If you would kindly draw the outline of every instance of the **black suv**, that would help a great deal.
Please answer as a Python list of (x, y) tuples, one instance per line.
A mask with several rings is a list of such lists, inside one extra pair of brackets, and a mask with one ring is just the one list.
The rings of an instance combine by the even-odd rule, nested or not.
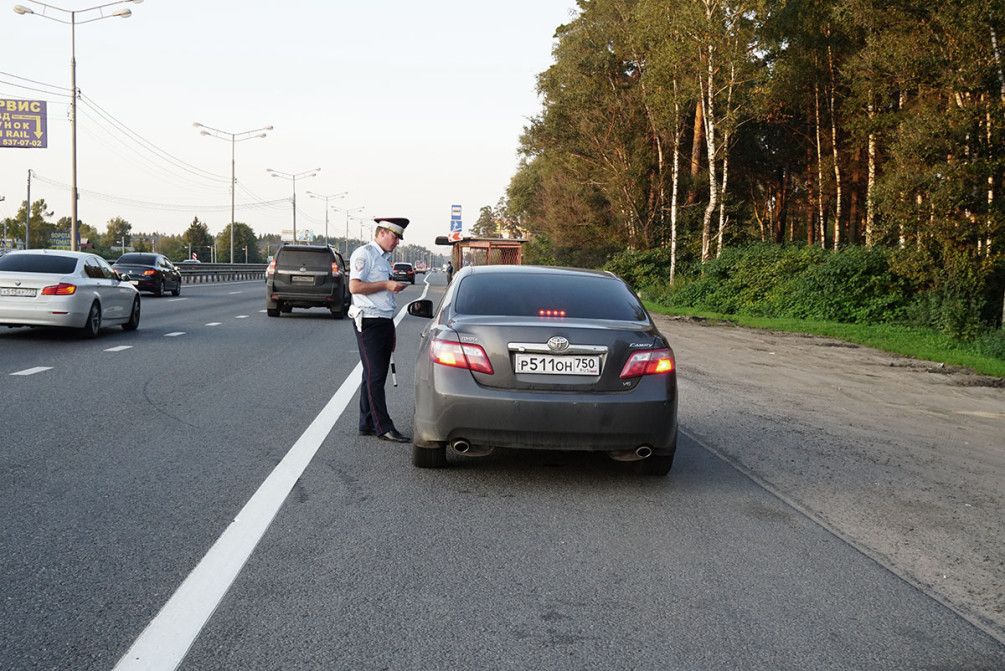
[(294, 307), (301, 308), (321, 307), (327, 308), (335, 319), (342, 319), (352, 301), (349, 291), (349, 273), (344, 259), (339, 252), (327, 246), (299, 245), (283, 245), (276, 253), (266, 272), (266, 309), (269, 317), (278, 317), (282, 312), (289, 313)]
[(394, 264), (392, 269), (393, 279), (397, 281), (410, 282), (408, 283), (415, 284), (415, 272), (412, 263), (399, 262)]

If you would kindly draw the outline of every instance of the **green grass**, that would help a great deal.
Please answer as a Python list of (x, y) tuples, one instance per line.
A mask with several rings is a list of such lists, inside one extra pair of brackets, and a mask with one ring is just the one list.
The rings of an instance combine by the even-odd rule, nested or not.
[(698, 317), (710, 320), (727, 321), (744, 327), (826, 336), (891, 353), (944, 364), (969, 368), (980, 374), (1005, 378), (1005, 360), (976, 353), (966, 344), (933, 330), (889, 325), (864, 325), (791, 319), (759, 318), (696, 311), (680, 310), (671, 311), (656, 303), (645, 301), (646, 308), (651, 312), (665, 315)]

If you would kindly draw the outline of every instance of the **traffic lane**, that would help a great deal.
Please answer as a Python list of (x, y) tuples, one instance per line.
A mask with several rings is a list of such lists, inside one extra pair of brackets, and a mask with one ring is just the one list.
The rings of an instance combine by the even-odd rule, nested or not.
[[(444, 471), (412, 468), (409, 448), (355, 435), (356, 417), (351, 407), (336, 425), (181, 667), (187, 669), (270, 668), (623, 668), (630, 658), (635, 668), (739, 668), (762, 669), (863, 668), (1000, 668), (1005, 650), (991, 638), (783, 502), (693, 441), (684, 425), (676, 465), (668, 478), (643, 478), (601, 455), (503, 451), (484, 459), (457, 459)], [(387, 386), (391, 412), (400, 430), (410, 432), (413, 364), (423, 320), (406, 317), (399, 327), (398, 373), (405, 389)]]
[(348, 324), (330, 320), (273, 320), (257, 313), (254, 320), (234, 321), (241, 327), (208, 329), (201, 337), (153, 337), (128, 352), (106, 353), (96, 347), (45, 374), (17, 380), (5, 403), (16, 403), (0, 429), (6, 449), (0, 454), (6, 527), (0, 547), (0, 576), (7, 587), (0, 622), (5, 632), (0, 659), (25, 660), (23, 668), (109, 668), (118, 658), (113, 652), (124, 648), (207, 550), (331, 394), (331, 374), (348, 375), (338, 368), (357, 357)]
[(546, 668), (550, 669), (623, 668), (669, 669), (999, 668), (1005, 652), (998, 643), (753, 483), (684, 435), (674, 472), (666, 479), (642, 478), (599, 455), (506, 452), (439, 472), (411, 468), (408, 448), (352, 437), (351, 424), (343, 421), (317, 456), (181, 668), (186, 669), (274, 668), (307, 669)]

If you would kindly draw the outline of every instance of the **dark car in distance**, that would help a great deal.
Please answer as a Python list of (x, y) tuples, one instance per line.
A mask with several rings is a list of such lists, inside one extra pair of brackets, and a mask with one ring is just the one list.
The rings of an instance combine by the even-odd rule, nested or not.
[(152, 293), (158, 296), (162, 296), (168, 291), (175, 296), (180, 295), (182, 283), (182, 275), (176, 266), (164, 255), (153, 253), (137, 253), (124, 253), (112, 266), (124, 280), (129, 282), (140, 291)]
[(508, 265), (467, 266), (455, 275), (434, 312), (431, 300), (416, 300), (408, 306), (409, 315), (432, 318), (422, 333), (414, 373), (413, 464), (430, 469), (447, 465), (447, 450), (469, 456), (484, 456), (496, 448), (602, 452), (614, 460), (633, 462), (640, 473), (665, 476), (672, 468), (678, 433), (676, 365), (673, 351), (630, 286), (612, 273), (577, 269)]
[(294, 308), (311, 308), (318, 307), (327, 309), (335, 319), (343, 319), (352, 299), (349, 290), (349, 273), (343, 257), (338, 251), (328, 246), (287, 244), (279, 248), (266, 270), (266, 309), (269, 317), (278, 317), (282, 313), (289, 313)]
[(394, 281), (415, 283), (415, 271), (413, 266), (411, 263), (401, 262), (393, 264), (392, 274)]

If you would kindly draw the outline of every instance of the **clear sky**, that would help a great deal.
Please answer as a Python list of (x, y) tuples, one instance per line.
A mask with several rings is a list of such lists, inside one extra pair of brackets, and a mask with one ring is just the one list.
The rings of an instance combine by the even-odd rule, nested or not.
[[(47, 0), (47, 4), (78, 12), (76, 34), (77, 84), (84, 99), (78, 102), (78, 217), (104, 233), (108, 220), (119, 215), (131, 223), (135, 232), (182, 233), (197, 215), (215, 235), (230, 223), (231, 142), (200, 135), (193, 122), (233, 133), (274, 125), (266, 137), (236, 143), (237, 221), (248, 223), (258, 235), (292, 228), (292, 180), (272, 177), (266, 168), (290, 174), (321, 168), (316, 177), (297, 178), (297, 229), (324, 233), (325, 203), (307, 194), (349, 194), (328, 202), (330, 235), (345, 235), (347, 215), (333, 207), (356, 210), (352, 216), (403, 216), (412, 219), (405, 241), (434, 249), (433, 238), (448, 233), (451, 205), (461, 205), (465, 230), (475, 223), (481, 206), (497, 204), (518, 164), (517, 145), (527, 119), (540, 111), (535, 78), (551, 64), (555, 29), (572, 18), (576, 0), (429, 0), (308, 1), (302, 0), (147, 0), (141, 4), (125, 3), (104, 10), (132, 9), (132, 16), (81, 23), (99, 13), (81, 11), (104, 3), (99, 0)], [(41, 17), (15, 14), (14, 3), (41, 12), (43, 8), (26, 0), (12, 0), (0, 13), (0, 97), (48, 101), (48, 149), (0, 149), (0, 218), (15, 216), (26, 195), (28, 170), (33, 170), (31, 200), (45, 199), (56, 219), (70, 215), (70, 26)], [(360, 223), (350, 220), (350, 236), (359, 237)], [(68, 21), (67, 13), (49, 11), (49, 15)]]

